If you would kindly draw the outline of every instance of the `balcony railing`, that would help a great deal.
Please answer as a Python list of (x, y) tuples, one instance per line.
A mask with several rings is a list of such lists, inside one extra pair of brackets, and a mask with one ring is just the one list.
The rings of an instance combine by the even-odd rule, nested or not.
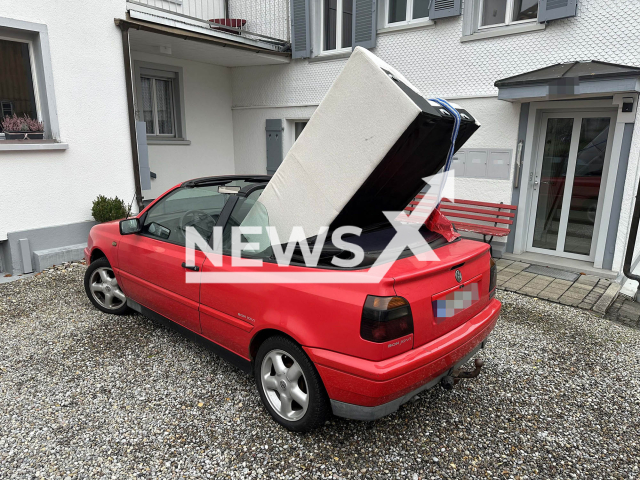
[(202, 21), (208, 24), (210, 28), (217, 29), (226, 33), (231, 33), (258, 40), (284, 44), (290, 42), (289, 15), (289, 0), (131, 0), (131, 4), (142, 5), (169, 12), (181, 17)]

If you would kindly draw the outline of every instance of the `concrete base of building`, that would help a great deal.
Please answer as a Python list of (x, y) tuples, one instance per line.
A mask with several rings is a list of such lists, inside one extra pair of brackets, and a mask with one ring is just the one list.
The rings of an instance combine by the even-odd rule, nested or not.
[(0, 242), (0, 270), (7, 274), (16, 275), (40, 271), (60, 263), (82, 259), (83, 251), (90, 229), (97, 223), (91, 221), (70, 224), (9, 233), (6, 241)]

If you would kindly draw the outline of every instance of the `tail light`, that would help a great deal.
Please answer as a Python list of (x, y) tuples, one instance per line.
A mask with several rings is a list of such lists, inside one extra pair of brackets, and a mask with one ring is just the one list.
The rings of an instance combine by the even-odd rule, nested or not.
[(368, 295), (365, 303), (362, 315), (360, 334), (363, 339), (373, 342), (380, 343), (399, 338), (407, 335), (413, 333), (413, 321), (410, 306), (407, 300), (401, 297), (379, 297)]
[(495, 291), (497, 279), (497, 264), (493, 258), (491, 256), (490, 261), (490, 277), (489, 290), (490, 298), (493, 298), (495, 295)]

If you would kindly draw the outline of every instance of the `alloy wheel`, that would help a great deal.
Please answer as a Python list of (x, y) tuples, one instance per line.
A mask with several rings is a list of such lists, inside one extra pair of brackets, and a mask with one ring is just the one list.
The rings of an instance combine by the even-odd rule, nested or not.
[(272, 350), (264, 356), (261, 367), (261, 381), (265, 396), (273, 409), (283, 418), (290, 421), (297, 421), (304, 417), (309, 405), (309, 395), (306, 378), (298, 362), (283, 350)]
[(111, 310), (116, 310), (122, 307), (126, 302), (126, 297), (119, 287), (112, 269), (107, 267), (100, 267), (93, 272), (90, 279), (89, 286), (93, 299), (106, 309)]

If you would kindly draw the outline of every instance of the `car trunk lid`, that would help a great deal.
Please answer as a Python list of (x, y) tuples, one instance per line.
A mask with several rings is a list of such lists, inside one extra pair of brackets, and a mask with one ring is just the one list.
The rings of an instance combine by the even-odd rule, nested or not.
[(393, 277), (396, 294), (408, 300), (411, 307), (414, 326), (414, 348), (433, 340), (458, 327), (479, 313), (489, 303), (490, 259), (488, 244), (466, 240), (458, 240), (435, 250), (440, 260), (433, 262), (421, 262), (415, 256), (397, 261), (390, 273)]

